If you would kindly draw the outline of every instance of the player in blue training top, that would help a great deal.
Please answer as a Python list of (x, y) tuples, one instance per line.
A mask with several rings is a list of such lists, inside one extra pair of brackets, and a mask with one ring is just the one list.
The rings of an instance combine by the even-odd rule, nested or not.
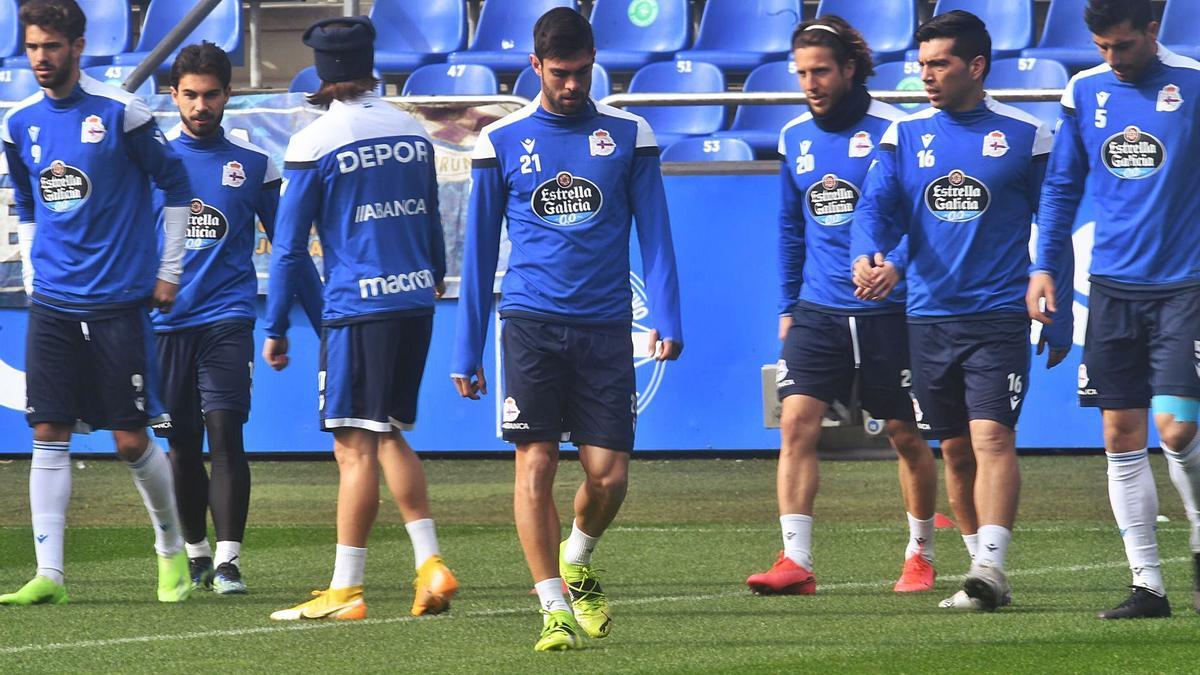
[[(166, 145), (146, 105), (132, 94), (98, 82), (79, 72), (86, 18), (74, 0), (34, 0), (21, 6), (25, 51), (42, 90), (17, 104), (4, 118), (2, 135), (15, 197), (26, 289), (31, 298), (26, 353), (27, 420), (34, 430), (30, 483), (30, 501), (38, 574), (19, 591), (0, 596), (0, 604), (65, 603), (63, 535), (71, 487), (69, 445), (73, 430), (112, 429), (118, 455), (128, 463), (154, 526), (159, 575), (158, 600), (174, 603), (188, 598), (190, 586), (168, 459), (145, 432), (148, 422), (163, 430), (171, 424), (158, 398), (147, 304), (169, 313), (180, 281), (189, 182), (179, 159)], [(150, 184), (166, 192), (160, 255)]]
[(782, 206), (780, 217), (780, 272), (782, 281), (779, 332), (784, 351), (777, 365), (777, 391), (783, 405), (777, 491), (784, 549), (768, 572), (751, 575), (746, 582), (757, 594), (806, 594), (816, 592), (812, 558), (813, 503), (818, 486), (817, 446), (824, 416), (831, 406), (850, 405), (857, 386), (863, 407), (884, 423), (889, 437), (900, 457), (900, 474), (910, 532), (903, 571), (894, 588), (898, 593), (931, 590), (935, 579), (933, 537), (937, 488), (936, 465), (931, 450), (915, 426), (908, 390), (911, 379), (901, 282), (906, 244), (902, 243), (878, 268), (888, 279), (880, 281), (881, 302), (856, 297), (854, 283), (846, 272), (851, 221), (875, 147), (891, 121), (904, 116), (897, 108), (872, 100), (864, 84), (873, 71), (871, 52), (861, 34), (838, 16), (828, 15), (799, 24), (792, 37), (797, 74), (808, 99), (809, 111), (784, 126), (780, 135)]
[[(922, 79), (932, 107), (894, 122), (884, 135), (853, 222), (851, 252), (857, 285), (869, 289), (876, 253), (891, 250), (906, 233), (908, 237), (908, 327), (913, 366), (913, 403), (918, 426), (927, 437), (972, 447), (978, 465), (975, 489), (978, 530), (977, 553), (963, 586), (964, 595), (949, 599), (945, 604), (991, 610), (1008, 602), (1009, 588), (1003, 567), (1016, 511), (1020, 480), (1015, 447), (1015, 428), (1027, 390), (1030, 360), (1029, 321), (1023, 297), (1029, 271), (1029, 240), (1052, 133), (1032, 115), (993, 100), (983, 89), (990, 65), (991, 39), (981, 19), (961, 9), (936, 16), (916, 31)], [(1070, 320), (1063, 315), (1041, 338), (1051, 345), (1048, 367), (1059, 363), (1070, 348)]]
[[(244, 451), (242, 428), (248, 416), (254, 353), (253, 330), (258, 283), (252, 257), (257, 238), (256, 217), (261, 220), (268, 236), (272, 238), (281, 182), (279, 172), (265, 151), (222, 130), (221, 122), (230, 94), (231, 65), (226, 53), (208, 42), (183, 48), (172, 65), (171, 75), (172, 97), (180, 111), (181, 123), (166, 133), (171, 148), (182, 158), (192, 189), (181, 287), (171, 312), (151, 314), (156, 332), (157, 361), (161, 369), (163, 398), (172, 419), (170, 456), (193, 587), (212, 588), (219, 593), (245, 593), (240, 556), (250, 497), (251, 471)], [(315, 267), (308, 265), (301, 288), (303, 304), (315, 328), (319, 327), (321, 286)], [(207, 539), (207, 512), (211, 507), (217, 538), (215, 558)], [(204, 469), (202, 453), (206, 431), (212, 462), (212, 481)]]
[[(1090, 273), (1091, 286), (1084, 353), (1077, 380), (1080, 405), (1101, 408), (1106, 453), (1109, 497), (1133, 575), (1132, 592), (1122, 604), (1099, 615), (1103, 619), (1170, 616), (1155, 534), (1159, 503), (1147, 453), (1147, 409), (1152, 410), (1171, 479), (1184, 503), (1190, 525), (1194, 572), (1194, 608), (1200, 612), (1200, 446), (1196, 425), (1200, 396), (1200, 208), (1194, 166), (1200, 147), (1200, 62), (1173, 54), (1156, 41), (1158, 28), (1149, 0), (1091, 0), (1084, 18), (1106, 63), (1079, 73), (1070, 81), (1062, 99), (1062, 114), (1041, 199), (1038, 263), (1029, 283), (1027, 302), (1031, 314), (1042, 321), (1041, 301), (1050, 309), (1070, 307), (1070, 284), (1055, 284), (1057, 252), (1071, 248), (1072, 225), (1086, 184), (1095, 203), (1094, 243)], [(1067, 288), (1068, 296), (1056, 295), (1056, 288)]]
[(375, 27), (366, 16), (319, 20), (304, 33), (304, 43), (313, 48), (322, 87), (308, 98), (312, 104), (329, 107), (325, 114), (292, 137), (285, 155), (284, 182), (269, 273), (265, 359), (277, 371), (288, 364), (288, 311), (307, 272), (309, 231), (314, 221), (325, 254), (325, 285), (319, 380), (321, 428), (332, 433), (340, 475), (335, 566), (331, 585), (314, 599), (270, 615), (276, 620), (365, 618), (363, 586), (367, 539), (377, 515), (380, 468), (398, 505), (412, 543), (417, 574), (412, 615), (435, 614), (445, 611), (459, 585), (442, 559), (428, 502), (426, 481), (421, 462), (400, 432), (414, 428), (419, 387), (431, 337), (435, 299), (444, 292), (445, 257), (433, 145), (426, 131), (415, 119), (376, 96), (373, 72)]
[[(506, 221), (512, 251), (499, 305), (505, 382), (502, 425), (504, 439), (516, 444), (515, 522), (546, 618), (535, 651), (581, 648), (586, 635), (604, 638), (611, 630), (611, 611), (590, 564), (593, 549), (619, 509), (626, 492), (629, 455), (633, 446), (637, 403), (630, 326), (632, 320), (629, 255), (631, 218), (636, 220), (649, 295), (663, 310), (663, 324), (650, 331), (651, 356), (660, 360), (676, 359), (683, 348), (674, 255), (656, 142), (648, 124), (638, 116), (596, 103), (588, 97), (595, 52), (591, 25), (573, 9), (557, 8), (545, 13), (534, 26), (535, 53), (529, 60), (543, 81), (539, 100), (483, 129), (475, 147), (452, 375), (460, 395), (474, 399), (487, 392), (481, 354), (490, 318), (502, 223)], [(579, 448), (580, 461), (587, 477), (577, 494), (571, 536), (559, 547), (560, 525), (552, 494), (560, 440), (568, 436)], [(563, 594), (564, 580), (572, 597), (569, 607)]]

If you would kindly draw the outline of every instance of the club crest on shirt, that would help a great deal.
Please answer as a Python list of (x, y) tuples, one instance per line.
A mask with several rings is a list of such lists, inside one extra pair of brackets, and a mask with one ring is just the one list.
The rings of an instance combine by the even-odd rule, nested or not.
[(1001, 157), (1005, 155), (1009, 149), (1005, 134), (998, 130), (990, 132), (984, 136), (982, 152), (983, 156), (988, 157)]
[(92, 114), (86, 117), (83, 121), (81, 127), (81, 143), (100, 143), (105, 137), (106, 133), (106, 129), (101, 118), (97, 115)]
[(859, 131), (850, 138), (849, 143), (848, 156), (852, 158), (860, 158), (869, 156), (874, 147), (870, 134), (866, 131)]
[(1167, 84), (1157, 93), (1156, 112), (1173, 112), (1178, 110), (1184, 101), (1181, 95), (1180, 87), (1174, 84)]
[(244, 167), (240, 162), (233, 160), (223, 165), (221, 182), (222, 186), (239, 187), (243, 184), (246, 178)]
[(609, 132), (602, 129), (597, 129), (588, 137), (590, 156), (607, 156), (612, 154), (616, 150), (616, 145)]

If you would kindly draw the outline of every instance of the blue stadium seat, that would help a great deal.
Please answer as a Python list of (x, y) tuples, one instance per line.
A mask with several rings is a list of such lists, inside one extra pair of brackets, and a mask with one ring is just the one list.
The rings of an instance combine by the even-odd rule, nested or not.
[[(726, 86), (722, 71), (713, 64), (693, 61), (654, 62), (638, 70), (629, 84), (628, 93), (682, 93), (723, 92)], [(721, 128), (724, 121), (724, 108), (720, 106), (630, 106), (628, 110), (645, 118), (652, 127), (661, 148), (688, 137), (709, 135)]]
[[(99, 65), (86, 67), (83, 70), (88, 76), (116, 87), (120, 88), (129, 75), (135, 70), (136, 66)], [(148, 96), (158, 93), (155, 78), (152, 74), (133, 92), (139, 96)]]
[[(712, 135), (719, 138), (738, 138), (750, 145), (759, 156), (773, 157), (777, 149), (780, 130), (787, 122), (803, 113), (807, 108), (802, 105), (743, 105), (738, 108), (730, 128)], [(800, 92), (801, 88), (795, 72), (794, 62), (789, 60), (770, 63), (759, 66), (751, 72), (744, 83), (743, 90), (747, 92)]]
[(1195, 0), (1167, 0), (1162, 16), (1159, 40), (1175, 53), (1195, 59), (1200, 59), (1200, 3)]
[(1037, 46), (1022, 51), (1022, 56), (1043, 59), (1051, 59), (1059, 62), (1069, 68), (1084, 68), (1093, 66), (1101, 62), (1102, 58), (1094, 44), (1083, 18), (1087, 0), (1051, 0), (1042, 30), (1042, 34)]
[(32, 70), (25, 68), (0, 68), (0, 101), (19, 101), (39, 91), (40, 87)]
[[(243, 45), (242, 38), (243, 12), (240, 0), (222, 0), (219, 4), (183, 42), (180, 47), (206, 40), (217, 45), (227, 52), (234, 65), (241, 65), (243, 61)], [(191, 9), (194, 3), (175, 0), (152, 0), (146, 11), (139, 40), (133, 51), (112, 56), (112, 63), (118, 65), (138, 65), (148, 56), (150, 51), (172, 30)], [(161, 77), (167, 77), (177, 51), (164, 60), (156, 73)]]
[[(987, 90), (1012, 88), (1063, 89), (1069, 81), (1069, 73), (1064, 65), (1054, 60), (1024, 57), (1020, 58), (997, 59), (993, 62), (986, 82)], [(1061, 107), (1057, 100), (1047, 102), (1011, 102), (1014, 106), (1032, 114), (1054, 129)]]
[[(909, 91), (924, 92), (924, 85), (920, 76), (920, 67), (916, 61), (903, 61), (879, 64), (874, 67), (875, 74), (867, 80), (867, 85), (870, 90), (889, 91)], [(920, 103), (894, 104), (902, 111), (906, 113), (913, 113), (929, 107), (927, 103)]]
[[(1035, 17), (1033, 0), (938, 0), (933, 12), (934, 16), (954, 10), (965, 10), (979, 17), (986, 25), (992, 40), (992, 57), (996, 59), (1019, 56), (1021, 51), (1031, 46), (1034, 32)], [(906, 60), (917, 61), (917, 50), (910, 50), (906, 55)]]
[(423, 65), (444, 61), (448, 53), (462, 49), (466, 46), (467, 28), (466, 3), (462, 0), (376, 0), (369, 14), (376, 27), (377, 35), (375, 46), (375, 68), (384, 73), (408, 73)]
[[(298, 71), (291, 81), (289, 85), (288, 91), (292, 93), (312, 93), (317, 91), (321, 85), (321, 80), (317, 74), (315, 66), (309, 66)], [(382, 96), (385, 92), (385, 85), (377, 69), (373, 74), (381, 81), (377, 89), (377, 93)]]
[(532, 29), (538, 18), (551, 9), (558, 7), (576, 8), (574, 0), (488, 0), (483, 5), (476, 28), (474, 39), (466, 50), (451, 53), (447, 59), (449, 63), (466, 64), (470, 63), (486, 65), (498, 73), (517, 73), (529, 64), (528, 55), (533, 52)]
[(20, 54), (23, 50), (23, 36), (18, 17), (18, 0), (0, 0), (0, 58), (7, 58)]
[(702, 137), (681, 140), (673, 143), (664, 150), (660, 158), (664, 162), (739, 161), (752, 161), (754, 157), (754, 150), (745, 142), (737, 138), (724, 138)]
[(734, 71), (749, 71), (761, 64), (785, 58), (791, 53), (790, 35), (801, 18), (800, 0), (706, 0), (698, 33), (693, 48), (677, 53), (676, 59), (711, 63), (723, 69)]
[(915, 48), (913, 36), (918, 23), (918, 9), (916, 0), (875, 0), (869, 3), (858, 0), (821, 0), (817, 9), (817, 17), (832, 14), (844, 18), (864, 36), (871, 49), (876, 63), (903, 60), (906, 51)]
[(690, 34), (689, 0), (595, 0), (590, 19), (594, 30), (598, 62), (615, 71), (632, 71), (651, 62), (671, 59), (676, 52), (687, 47)]
[(486, 66), (475, 64), (430, 64), (419, 68), (408, 76), (400, 95), (493, 95), (499, 93), (499, 84), (495, 73)]
[[(514, 95), (523, 97), (532, 101), (541, 91), (541, 81), (532, 67), (527, 67), (518, 77), (512, 91)], [(593, 67), (590, 97), (598, 101), (607, 96), (611, 93), (611, 81), (608, 73), (603, 66), (597, 63)]]

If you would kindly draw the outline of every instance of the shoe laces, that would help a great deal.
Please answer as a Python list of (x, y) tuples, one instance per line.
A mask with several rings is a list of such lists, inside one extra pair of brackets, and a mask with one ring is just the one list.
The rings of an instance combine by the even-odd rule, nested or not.
[(561, 632), (570, 635), (576, 635), (576, 631), (568, 620), (542, 608), (539, 613), (549, 618), (545, 622), (543, 630), (543, 635), (555, 632)]
[(603, 590), (596, 577), (595, 573), (605, 571), (599, 568), (594, 569), (589, 565), (582, 565), (581, 569), (582, 575), (578, 582), (567, 581), (566, 583), (572, 602), (581, 605), (586, 608), (593, 608), (605, 599)]

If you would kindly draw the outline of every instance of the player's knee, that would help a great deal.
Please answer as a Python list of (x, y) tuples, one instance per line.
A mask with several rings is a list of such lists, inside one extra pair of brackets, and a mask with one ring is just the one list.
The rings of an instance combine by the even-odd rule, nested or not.
[(797, 441), (802, 438), (819, 432), (822, 416), (805, 406), (784, 404), (780, 422), (781, 433), (785, 441)]
[(954, 438), (941, 441), (940, 447), (944, 463), (954, 475), (970, 474), (975, 471), (976, 465), (973, 449), (967, 439), (961, 438)]
[(152, 445), (147, 436), (127, 433), (114, 433), (114, 438), (116, 446), (116, 452), (121, 459), (127, 462), (134, 462), (142, 458)]
[(1160, 425), (1159, 432), (1160, 442), (1173, 452), (1179, 452), (1183, 450), (1195, 439), (1197, 428), (1196, 423), (1187, 423), (1174, 422), (1164, 425)]
[(34, 425), (33, 436), (35, 441), (46, 442), (69, 442), (72, 434), (72, 426), (65, 424), (49, 422), (41, 422)]
[(906, 458), (911, 457), (916, 458), (930, 452), (928, 446), (913, 423), (899, 420), (888, 420), (885, 427), (885, 431), (898, 453)]
[(627, 473), (624, 471), (618, 471), (614, 470), (600, 475), (589, 475), (586, 480), (591, 491), (612, 495), (623, 495), (627, 489), (628, 482)]

